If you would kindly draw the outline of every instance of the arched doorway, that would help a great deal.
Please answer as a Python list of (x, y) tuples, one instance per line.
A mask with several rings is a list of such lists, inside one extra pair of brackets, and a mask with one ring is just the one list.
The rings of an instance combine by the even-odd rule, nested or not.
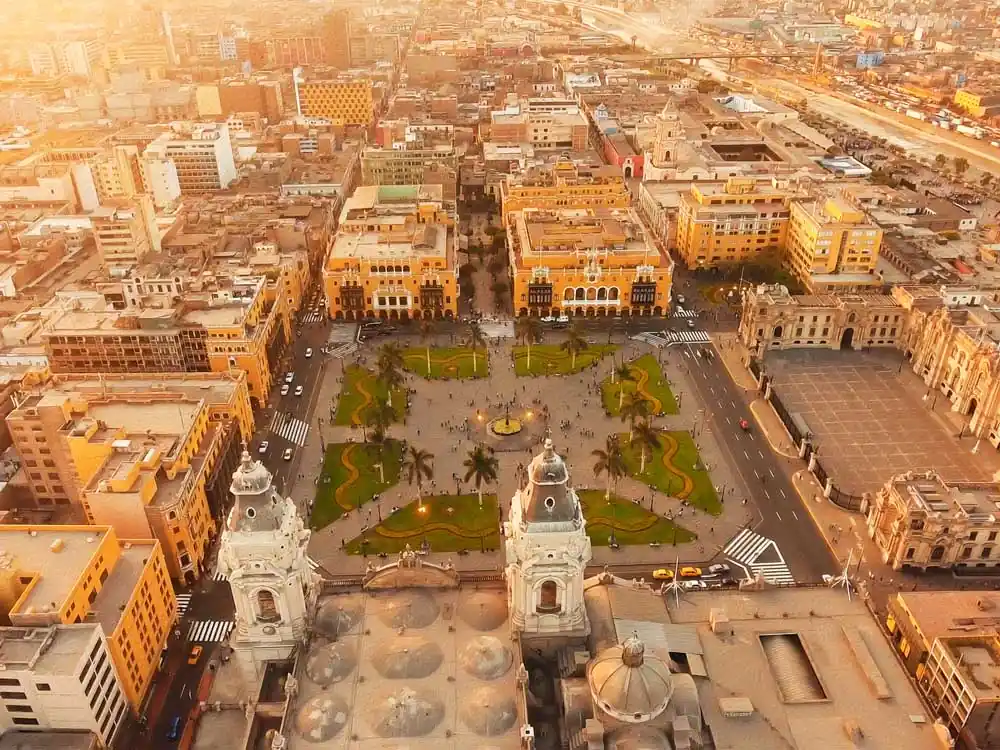
[(849, 349), (854, 347), (852, 347), (854, 332), (853, 327), (849, 327), (844, 330), (841, 338), (840, 349)]
[(520, 317), (524, 317), (528, 315), (528, 310), (526, 307), (522, 307), (519, 311), (519, 315)]
[(634, 169), (632, 163), (628, 163), (624, 166), (623, 171), (624, 177), (627, 179), (631, 179), (634, 174)]
[(945, 547), (940, 545), (934, 547), (931, 552), (930, 560), (935, 562), (940, 561), (943, 559), (945, 552)]
[(344, 316), (344, 315), (343, 311), (338, 310), (335, 314), (335, 319), (338, 320), (342, 320)]
[(977, 398), (971, 398), (966, 409), (965, 413), (968, 417), (974, 415), (976, 410), (978, 406)]
[(653, 310), (653, 315), (656, 316), (662, 316), (663, 312), (662, 307), (660, 306), (656, 306)]
[(773, 338), (781, 338), (783, 331), (783, 325), (776, 325), (773, 330)]
[(558, 587), (555, 581), (549, 580), (542, 583), (539, 590), (539, 599), (537, 607), (537, 611), (541, 613), (557, 612), (561, 609), (558, 600)]

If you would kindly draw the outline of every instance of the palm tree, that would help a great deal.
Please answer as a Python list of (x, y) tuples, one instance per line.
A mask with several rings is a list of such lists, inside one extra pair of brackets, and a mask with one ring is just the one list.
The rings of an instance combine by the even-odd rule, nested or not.
[(644, 398), (639, 393), (631, 393), (621, 406), (619, 415), (622, 421), (629, 421), (629, 440), (631, 441), (637, 420), (649, 418), (652, 407), (651, 402)]
[[(363, 426), (366, 426), (374, 431), (384, 432), (395, 418), (395, 410), (387, 400), (380, 397), (376, 397), (373, 403), (368, 406), (363, 415)], [(367, 434), (364, 440), (368, 440)]]
[(431, 361), (429, 340), (434, 331), (434, 322), (428, 319), (424, 319), (420, 321), (419, 332), (421, 341), (425, 344), (426, 352), (427, 375), (430, 377), (431, 371)]
[(530, 316), (523, 316), (517, 319), (515, 326), (515, 331), (517, 338), (521, 340), (526, 344), (527, 350), (527, 367), (530, 372), (531, 365), (531, 348), (532, 344), (537, 342), (541, 339), (542, 331), (538, 318)]
[(463, 464), (466, 470), (463, 481), (467, 482), (474, 478), (479, 502), (479, 507), (482, 508), (482, 485), (497, 481), (498, 474), (498, 460), (494, 455), (492, 450), (478, 444), (468, 455)]
[(472, 349), (474, 364), (474, 373), (478, 371), (477, 358), (477, 349), (481, 347), (485, 348), (486, 344), (486, 340), (477, 321), (471, 321), (469, 324), (469, 333), (467, 341), (468, 346)]
[(392, 407), (392, 396), (393, 390), (399, 388), (404, 384), (405, 380), (403, 372), (393, 358), (385, 356), (385, 352), (380, 356), (377, 365), (378, 369), (376, 375), (378, 382), (387, 389), (387, 398), (389, 406)]
[(993, 175), (991, 173), (987, 172), (981, 176), (980, 183), (983, 187), (987, 187), (991, 183), (993, 179)]
[(589, 342), (584, 338), (580, 330), (578, 323), (573, 323), (568, 330), (566, 339), (559, 347), (564, 351), (568, 351), (571, 355), (571, 369), (575, 369), (575, 361), (577, 353), (584, 350), (589, 346)]
[(616, 380), (619, 384), (619, 411), (622, 407), (624, 398), (624, 387), (626, 382), (635, 380), (631, 368), (628, 363), (622, 362), (616, 366), (612, 371), (612, 380), (613, 384)]
[(969, 161), (964, 157), (955, 157), (953, 160), (953, 167), (956, 175), (960, 176), (964, 174), (969, 167)]
[(640, 474), (644, 473), (647, 456), (647, 452), (653, 451), (660, 447), (660, 434), (650, 423), (648, 418), (638, 422), (634, 427), (634, 431), (630, 439), (630, 444), (639, 446), (641, 458)]
[(377, 449), (379, 458), (378, 465), (380, 483), (385, 485), (384, 466), (383, 453), (385, 445), (387, 441), (387, 436), (384, 427), (378, 425), (374, 427), (371, 437), (371, 444), (375, 445)]
[(397, 368), (401, 368), (405, 365), (403, 354), (401, 349), (396, 343), (386, 343), (380, 349), (376, 365), (380, 370), (390, 364)]
[(943, 168), (947, 162), (947, 157), (943, 153), (939, 153), (934, 157), (934, 162), (938, 168)]
[(417, 484), (418, 504), (422, 509), (422, 485), (424, 480), (432, 480), (434, 473), (433, 464), (434, 454), (411, 445), (403, 456), (401, 468), (405, 475), (409, 485)]
[(606, 502), (610, 503), (610, 496), (613, 485), (617, 485), (619, 478), (625, 475), (626, 470), (620, 440), (618, 434), (612, 434), (607, 437), (605, 449), (595, 449), (592, 453), (596, 460), (593, 468), (595, 477), (599, 477), (603, 472), (607, 477)]

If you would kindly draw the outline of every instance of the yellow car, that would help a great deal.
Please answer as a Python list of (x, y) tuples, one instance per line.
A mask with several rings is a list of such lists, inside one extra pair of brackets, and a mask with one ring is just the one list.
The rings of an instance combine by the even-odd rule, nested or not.
[(680, 577), (685, 578), (696, 578), (702, 576), (702, 571), (700, 568), (692, 566), (686, 566), (681, 568), (679, 573)]
[(203, 652), (203, 647), (199, 645), (195, 645), (192, 649), (189, 655), (188, 660), (188, 664), (192, 665), (197, 663), (199, 659)]
[(652, 576), (654, 580), (673, 580), (674, 574), (672, 570), (664, 568), (654, 570)]

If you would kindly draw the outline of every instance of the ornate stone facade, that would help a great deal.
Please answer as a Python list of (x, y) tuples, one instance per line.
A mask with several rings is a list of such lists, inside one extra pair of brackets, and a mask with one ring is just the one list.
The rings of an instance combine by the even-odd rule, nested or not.
[(306, 558), (306, 548), (310, 535), (290, 498), (283, 498), (272, 488), (270, 472), (244, 450), (241, 465), (234, 474), (231, 489), (235, 501), (221, 539), (218, 568), (229, 580), (235, 605), (236, 626), (229, 640), (247, 685), (256, 685), (263, 674), (265, 662), (288, 658), (298, 644), (304, 640), (308, 614), (316, 598), (316, 580)]

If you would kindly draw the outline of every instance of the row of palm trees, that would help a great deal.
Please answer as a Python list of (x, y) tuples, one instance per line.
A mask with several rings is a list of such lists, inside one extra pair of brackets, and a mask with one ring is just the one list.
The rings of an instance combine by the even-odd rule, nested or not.
[[(465, 470), (463, 482), (473, 481), (477, 491), (479, 507), (483, 506), (483, 486), (497, 482), (498, 477), (499, 463), (492, 449), (478, 444), (474, 449), (469, 451), (463, 463)], [(434, 476), (434, 469), (433, 465), (434, 455), (428, 451), (410, 445), (402, 459), (401, 470), (408, 484), (417, 486), (418, 502), (422, 509), (423, 490), (424, 483), (432, 480)]]
[[(591, 451), (595, 461), (593, 467), (595, 477), (606, 476), (607, 482), (605, 499), (610, 502), (612, 490), (617, 490), (618, 481), (627, 474), (621, 437), (616, 433), (607, 436), (604, 448)], [(629, 445), (639, 446), (641, 458), (640, 474), (644, 472), (648, 454), (661, 446), (660, 433), (646, 419), (635, 424), (628, 439)]]
[[(518, 341), (527, 347), (526, 365), (529, 370), (531, 366), (531, 349), (532, 345), (540, 342), (543, 337), (543, 329), (539, 318), (527, 316), (522, 316), (515, 322), (515, 335)], [(583, 335), (578, 323), (575, 322), (568, 328), (566, 338), (560, 345), (560, 349), (569, 353), (571, 357), (571, 367), (575, 370), (575, 362), (577, 354), (589, 348), (589, 343)]]

